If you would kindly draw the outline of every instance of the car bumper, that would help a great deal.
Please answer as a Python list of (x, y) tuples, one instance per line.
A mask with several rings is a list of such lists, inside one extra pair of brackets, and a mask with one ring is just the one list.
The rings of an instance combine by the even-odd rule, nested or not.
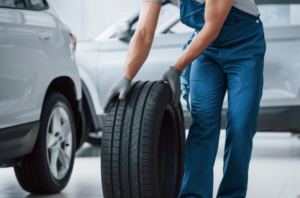
[[(284, 106), (280, 107), (261, 107), (259, 112), (258, 119), (258, 127), (257, 131), (268, 132), (277, 132), (275, 131), (282, 132), (300, 132), (300, 106)], [(189, 128), (192, 123), (192, 120), (191, 113), (187, 111), (184, 111), (185, 127), (186, 129), (190, 129)], [(226, 128), (226, 115), (227, 109), (223, 109), (222, 112), (221, 128), (224, 129)]]

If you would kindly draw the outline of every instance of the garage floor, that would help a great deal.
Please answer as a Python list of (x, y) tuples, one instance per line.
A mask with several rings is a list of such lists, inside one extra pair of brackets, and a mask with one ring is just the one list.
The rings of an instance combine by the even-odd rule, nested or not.
[[(293, 136), (289, 133), (257, 133), (254, 140), (254, 147), (252, 155), (252, 160), (250, 166), (250, 172), (247, 198), (300, 198), (300, 140), (297, 136)], [(100, 148), (91, 146), (86, 144), (78, 151), (72, 176), (69, 184), (63, 192), (59, 194), (49, 196), (31, 195), (23, 191), (19, 186), (15, 178), (14, 173), (12, 168), (0, 169), (0, 198), (88, 198), (102, 198), (100, 171)], [(215, 171), (215, 178), (214, 195), (216, 194), (218, 186), (222, 177), (222, 159), (225, 137), (225, 133), (223, 130), (221, 133), (219, 149), (214, 169)]]

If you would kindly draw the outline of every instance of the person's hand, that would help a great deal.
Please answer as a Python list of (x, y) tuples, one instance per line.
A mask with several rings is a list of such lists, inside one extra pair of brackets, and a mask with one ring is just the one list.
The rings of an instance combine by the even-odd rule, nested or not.
[(172, 66), (164, 73), (159, 81), (160, 82), (162, 82), (167, 81), (170, 87), (171, 87), (172, 93), (172, 101), (174, 104), (176, 108), (180, 100), (181, 89), (180, 82), (180, 77), (182, 72), (178, 69)]
[(104, 103), (104, 107), (103, 109), (105, 114), (112, 100), (115, 96), (119, 95), (119, 99), (121, 100), (125, 99), (126, 95), (130, 89), (131, 80), (127, 77), (125, 76), (121, 76), (121, 77), (109, 90), (107, 95), (106, 96)]

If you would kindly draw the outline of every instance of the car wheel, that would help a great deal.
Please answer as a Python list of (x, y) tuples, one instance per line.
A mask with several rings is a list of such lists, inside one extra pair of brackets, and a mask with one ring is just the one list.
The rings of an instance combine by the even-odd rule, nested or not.
[(60, 192), (68, 183), (72, 172), (74, 161), (76, 144), (76, 140), (74, 119), (71, 107), (65, 96), (57, 92), (51, 92), (46, 98), (42, 110), (38, 137), (34, 148), (31, 154), (25, 156), (23, 161), (19, 166), (15, 166), (14, 168), (17, 179), (22, 188), (27, 191), (32, 193), (47, 194)]
[(151, 82), (135, 82), (132, 86), (125, 100), (120, 100), (116, 97), (109, 107), (106, 116), (101, 151), (101, 160), (102, 182), (104, 197), (113, 197), (117, 198), (126, 197), (134, 197), (136, 198), (149, 197), (161, 198), (159, 197), (177, 198), (180, 190), (183, 175), (185, 135), (183, 116), (181, 105), (176, 109), (171, 103), (171, 91), (169, 86), (165, 83)]
[(102, 138), (102, 131), (98, 131), (100, 132), (90, 132), (88, 135), (86, 142), (87, 142), (93, 145), (97, 146), (101, 146)]

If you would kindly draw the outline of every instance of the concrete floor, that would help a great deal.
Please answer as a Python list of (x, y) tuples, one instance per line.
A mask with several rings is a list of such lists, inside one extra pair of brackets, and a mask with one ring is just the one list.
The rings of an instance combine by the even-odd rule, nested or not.
[[(300, 198), (300, 140), (297, 136), (293, 136), (289, 133), (257, 133), (254, 139), (254, 147), (252, 155), (252, 160), (250, 164), (249, 182), (247, 198)], [(91, 146), (86, 143), (77, 153), (72, 177), (67, 187), (59, 194), (49, 196), (31, 195), (20, 188), (16, 179), (12, 168), (0, 169), (0, 198), (88, 198), (103, 198), (101, 186), (100, 167), (100, 148)], [(222, 177), (222, 169), (223, 161), (222, 159), (225, 135), (223, 130), (221, 134), (218, 153), (214, 169), (215, 173), (214, 197), (216, 195), (217, 189)]]

